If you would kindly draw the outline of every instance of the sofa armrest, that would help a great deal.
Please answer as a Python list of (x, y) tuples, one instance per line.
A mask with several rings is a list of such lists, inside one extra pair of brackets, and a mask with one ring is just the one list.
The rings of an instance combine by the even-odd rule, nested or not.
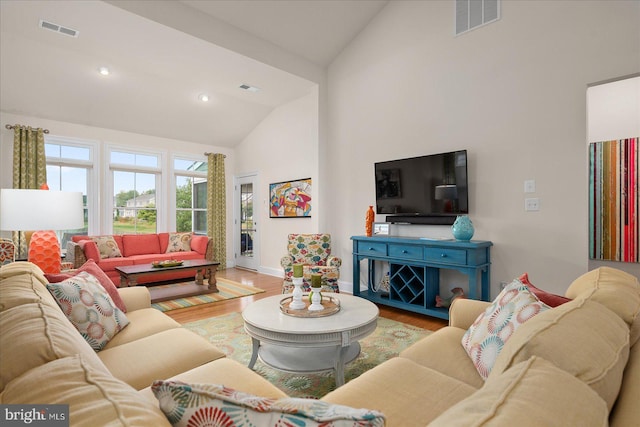
[(490, 302), (461, 298), (456, 298), (452, 303), (449, 310), (449, 326), (451, 326), (466, 330), (470, 327), (479, 315), (484, 312), (491, 303)]
[(65, 261), (73, 263), (73, 268), (78, 268), (84, 264), (87, 260), (83, 250), (79, 244), (72, 241), (67, 242), (66, 250)]
[(151, 307), (151, 298), (149, 290), (143, 286), (134, 286), (136, 287), (119, 288), (117, 289), (126, 307), (128, 312)]
[(206, 246), (205, 259), (211, 261), (215, 261), (214, 258), (214, 242), (212, 238), (208, 238), (208, 241)]

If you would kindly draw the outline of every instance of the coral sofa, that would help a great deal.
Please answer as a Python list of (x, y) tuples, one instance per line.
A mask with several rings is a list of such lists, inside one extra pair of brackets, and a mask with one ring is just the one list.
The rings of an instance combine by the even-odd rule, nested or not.
[[(142, 234), (136, 235), (130, 234), (106, 236), (73, 236), (71, 241), (67, 244), (67, 253), (66, 258), (76, 268), (84, 264), (88, 259), (93, 259), (116, 285), (120, 285), (120, 275), (114, 268), (123, 266), (150, 263), (155, 261), (201, 259), (213, 260), (213, 241), (206, 236), (196, 235), (189, 233), (159, 233), (157, 234)], [(192, 272), (170, 272), (164, 277), (168, 280), (193, 277)], [(138, 282), (144, 283), (158, 278), (146, 279), (142, 276)]]
[[(637, 405), (640, 394), (640, 285), (635, 277), (613, 269), (601, 268), (577, 278), (565, 293), (571, 301), (540, 313), (521, 325), (502, 348), (486, 381), (482, 378), (461, 344), (465, 332), (491, 303), (456, 298), (450, 309), (450, 325), (435, 332), (389, 360), (326, 395), (321, 402), (380, 411), (386, 418), (386, 425), (394, 427), (431, 426), (633, 426), (640, 425), (640, 411)], [(246, 393), (275, 399), (287, 397), (256, 373), (229, 359), (203, 339), (187, 331), (164, 315), (149, 308), (148, 290), (143, 287), (117, 289), (125, 302), (130, 323), (99, 352), (93, 351), (67, 320), (45, 287), (46, 280), (38, 268), (28, 263), (14, 263), (0, 269), (0, 404), (32, 403), (69, 404), (72, 426), (118, 425), (169, 425), (159, 406), (166, 411), (176, 410), (167, 393), (158, 402), (149, 386), (153, 380), (169, 380), (155, 383), (154, 389), (171, 386), (173, 380), (194, 384), (219, 384)], [(249, 416), (246, 410), (238, 410), (230, 399), (223, 402), (225, 411)], [(177, 385), (179, 392), (216, 388), (211, 386), (193, 386), (193, 390)], [(213, 393), (207, 392), (191, 402), (203, 404)], [(265, 402), (259, 399), (244, 398), (244, 402)]]

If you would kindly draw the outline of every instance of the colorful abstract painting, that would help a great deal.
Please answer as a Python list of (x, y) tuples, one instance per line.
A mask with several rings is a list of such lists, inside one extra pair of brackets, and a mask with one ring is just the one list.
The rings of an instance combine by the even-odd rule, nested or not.
[(639, 137), (618, 140), (590, 143), (589, 150), (589, 250), (591, 259), (639, 263), (640, 259), (638, 212), (640, 207), (639, 182)]
[(294, 218), (298, 217), (311, 218), (311, 178), (296, 180), (270, 184), (270, 218)]

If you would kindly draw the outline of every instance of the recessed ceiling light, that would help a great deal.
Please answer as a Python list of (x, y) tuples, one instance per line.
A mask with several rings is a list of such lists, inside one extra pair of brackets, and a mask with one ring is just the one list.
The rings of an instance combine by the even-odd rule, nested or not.
[(256, 92), (260, 91), (260, 89), (256, 87), (247, 84), (243, 84), (238, 87), (244, 90), (246, 90), (250, 92)]
[(104, 76), (108, 76), (110, 74), (110, 70), (106, 67), (102, 66), (104, 67), (99, 67), (98, 71), (99, 71), (100, 74)]
[(199, 95), (198, 99), (203, 102), (208, 102), (209, 100), (209, 96), (206, 94), (203, 94)]

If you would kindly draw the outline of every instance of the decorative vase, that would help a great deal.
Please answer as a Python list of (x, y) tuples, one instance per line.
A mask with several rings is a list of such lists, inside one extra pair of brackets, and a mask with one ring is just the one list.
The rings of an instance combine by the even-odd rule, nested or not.
[(324, 308), (321, 303), (322, 299), (321, 290), (321, 288), (312, 288), (312, 290), (310, 296), (311, 300), (311, 304), (308, 308), (309, 311), (317, 311), (324, 310)]
[(292, 300), (289, 304), (289, 308), (295, 310), (304, 309), (307, 305), (302, 301), (303, 293), (302, 289), (303, 279), (302, 277), (293, 277), (292, 280), (294, 286), (294, 290), (292, 294)]
[(456, 218), (454, 223), (451, 228), (453, 236), (458, 240), (467, 241), (471, 239), (474, 233), (474, 229), (473, 225), (471, 221), (467, 215), (461, 215)]
[(375, 213), (373, 209), (373, 206), (369, 206), (366, 216), (365, 228), (367, 237), (372, 237), (373, 225), (375, 218)]

